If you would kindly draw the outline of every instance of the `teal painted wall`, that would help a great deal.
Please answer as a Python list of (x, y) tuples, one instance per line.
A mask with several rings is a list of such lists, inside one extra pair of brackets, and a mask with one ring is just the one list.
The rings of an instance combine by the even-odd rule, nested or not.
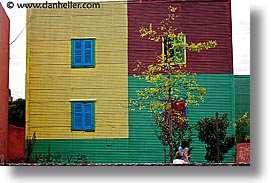
[[(235, 118), (236, 120), (241, 117), (242, 117), (245, 112), (249, 112), (249, 116), (251, 116), (250, 111), (250, 75), (235, 75), (234, 78), (235, 97)], [(244, 131), (246, 134), (250, 134), (250, 125), (246, 127)]]
[[(156, 133), (158, 130), (154, 123), (154, 118), (145, 110), (138, 110), (132, 111), (130, 110), (128, 114), (129, 116), (129, 138), (124, 138), (118, 139), (114, 138), (102, 139), (77, 139), (55, 140), (37, 140), (34, 149), (33, 158), (37, 158), (39, 163), (45, 163), (47, 159), (49, 146), (50, 146), (50, 163), (75, 163), (79, 162), (108, 163), (114, 164), (119, 163), (163, 163), (164, 161), (163, 147), (157, 138)], [(215, 116), (215, 112), (221, 113), (228, 113), (228, 120), (232, 122), (232, 126), (228, 130), (229, 134), (234, 134), (234, 129), (233, 125), (234, 113), (233, 74), (202, 74), (197, 76), (198, 83), (207, 89), (204, 103), (199, 106), (192, 106), (188, 108), (189, 122), (191, 124), (196, 124), (198, 120), (202, 118)], [(194, 129), (193, 134), (193, 140), (191, 147), (193, 148), (191, 161), (194, 163), (207, 163), (204, 159), (205, 151), (204, 145), (196, 137), (197, 133)], [(129, 98), (135, 98), (137, 89), (146, 87), (148, 84), (143, 81), (137, 80), (130, 75), (128, 79), (129, 81), (128, 86)], [(235, 149), (232, 149), (227, 155), (224, 162), (235, 162)], [(167, 163), (169, 157), (167, 155)]]
[(249, 112), (250, 114), (250, 75), (235, 75), (234, 78), (235, 96), (235, 117), (238, 118), (242, 116), (245, 112)]
[[(235, 132), (233, 124), (234, 120), (234, 95), (233, 74), (197, 74), (197, 80), (198, 84), (206, 89), (205, 102), (198, 106), (192, 106), (188, 107), (188, 114), (189, 124), (194, 125), (201, 119), (207, 117), (214, 117), (216, 112), (220, 114), (227, 113), (228, 115), (228, 120), (233, 123), (228, 130), (228, 134), (234, 134)], [(158, 148), (156, 145), (160, 143), (155, 135), (157, 130), (155, 126), (153, 129), (154, 123), (154, 119), (145, 111), (135, 111), (129, 111), (129, 121), (130, 129), (129, 131), (130, 139), (135, 138), (142, 140), (146, 142), (139, 146), (135, 145), (135, 149), (143, 149), (148, 146)], [(193, 141), (190, 146), (193, 148), (192, 153), (192, 162), (200, 163), (204, 163), (207, 161), (204, 159), (205, 151), (205, 145), (198, 141), (197, 136), (197, 131), (193, 130)], [(129, 76), (129, 98), (134, 98), (136, 95), (136, 90), (150, 86), (144, 81), (137, 80), (133, 77)], [(235, 162), (235, 147), (226, 155), (224, 162)], [(156, 155), (160, 155), (160, 160), (163, 161), (163, 149), (161, 146), (159, 149), (160, 152), (155, 151)], [(149, 139), (145, 140), (147, 135)]]
[[(235, 134), (234, 123), (234, 95), (233, 74), (203, 74), (201, 75), (197, 75), (197, 79), (199, 84), (206, 89), (205, 102), (199, 106), (193, 106), (189, 107), (189, 117), (188, 117), (190, 124), (196, 124), (198, 120), (207, 117), (215, 117), (216, 111), (220, 115), (227, 113), (228, 121), (233, 124), (228, 128), (228, 135)], [(202, 162), (206, 163), (207, 162), (204, 158), (205, 154), (205, 145), (198, 140), (197, 135), (197, 131), (193, 131), (193, 143), (190, 145), (193, 147), (192, 154), (192, 161), (201, 163)], [(234, 148), (227, 153), (223, 162), (231, 163), (235, 162), (235, 146)]]

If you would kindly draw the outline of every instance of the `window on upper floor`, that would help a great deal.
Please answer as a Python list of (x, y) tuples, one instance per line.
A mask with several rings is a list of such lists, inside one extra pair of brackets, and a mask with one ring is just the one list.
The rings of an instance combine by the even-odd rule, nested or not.
[(95, 39), (93, 38), (89, 39), (72, 39), (71, 42), (71, 50), (72, 56), (71, 54), (72, 59), (71, 66), (73, 68), (86, 68), (86, 67), (90, 68), (94, 68), (95, 66)]
[(71, 102), (72, 110), (72, 131), (95, 131), (95, 102), (93, 101), (84, 101), (86, 102), (81, 101), (77, 101), (75, 102)]
[[(172, 39), (165, 36), (163, 36), (162, 39), (162, 54), (164, 59), (173, 58), (175, 62), (179, 62), (185, 64), (186, 64), (186, 50), (183, 45), (182, 47), (181, 45), (185, 44), (186, 40), (186, 36), (183, 36), (180, 40), (176, 37)], [(179, 46), (174, 46), (175, 43), (175, 45), (177, 44)], [(173, 50), (173, 47), (177, 47), (175, 48)]]

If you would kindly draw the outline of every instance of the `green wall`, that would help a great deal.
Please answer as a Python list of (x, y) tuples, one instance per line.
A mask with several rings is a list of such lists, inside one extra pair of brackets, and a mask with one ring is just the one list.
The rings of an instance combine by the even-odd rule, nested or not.
[(242, 116), (245, 112), (249, 112), (250, 114), (250, 75), (235, 75), (234, 78), (235, 96), (235, 117), (238, 118)]
[[(32, 157), (38, 159), (38, 163), (45, 163), (47, 159), (49, 146), (50, 148), (50, 163), (74, 163), (78, 162), (99, 163), (163, 163), (164, 161), (163, 147), (160, 142), (156, 137), (157, 127), (155, 126), (153, 117), (145, 110), (137, 110), (133, 111), (129, 110), (129, 138), (121, 139), (82, 139), (74, 140), (70, 139), (62, 140), (38, 140), (37, 139)], [(234, 116), (234, 95), (233, 74), (201, 74), (196, 76), (199, 84), (207, 89), (206, 91), (205, 102), (198, 106), (190, 106), (188, 109), (188, 117), (190, 125), (196, 124), (199, 119), (206, 117), (214, 117), (217, 111), (219, 114), (228, 113), (228, 120), (232, 122), (232, 126), (228, 130), (228, 134), (234, 134), (233, 122)], [(207, 163), (204, 159), (205, 151), (204, 144), (200, 143), (196, 137), (197, 133), (194, 129), (193, 134), (193, 140), (191, 147), (193, 148), (191, 161), (194, 163)], [(137, 80), (133, 77), (129, 75), (128, 82), (128, 88), (129, 98), (134, 98), (136, 95), (136, 89), (148, 86), (148, 84), (143, 81)], [(235, 149), (232, 149), (227, 155), (224, 162), (235, 162)], [(167, 155), (167, 163), (169, 158)]]

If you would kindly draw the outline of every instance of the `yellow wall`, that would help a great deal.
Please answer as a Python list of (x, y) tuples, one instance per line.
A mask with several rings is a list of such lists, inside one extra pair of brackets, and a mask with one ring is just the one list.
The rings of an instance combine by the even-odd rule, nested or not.
[[(26, 91), (26, 137), (31, 137), (35, 131), (38, 139), (65, 139), (88, 138), (128, 138), (128, 69), (127, 46), (127, 6), (125, 2), (117, 3), (100, 3), (100, 8), (94, 9), (28, 9), (27, 14), (28, 27), (27, 28), (27, 68)], [(82, 99), (85, 100), (96, 99), (95, 132), (83, 132), (71, 131), (71, 105), (70, 100)], [(96, 63), (96, 68), (71, 68), (71, 38), (84, 38), (86, 37), (96, 37), (95, 61)]]

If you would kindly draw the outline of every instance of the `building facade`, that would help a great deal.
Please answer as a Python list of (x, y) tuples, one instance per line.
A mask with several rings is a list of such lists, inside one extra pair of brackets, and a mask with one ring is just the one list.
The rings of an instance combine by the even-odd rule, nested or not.
[[(134, 74), (138, 74), (134, 70), (136, 60), (146, 60), (146, 64), (154, 63), (156, 57), (155, 54), (161, 52), (161, 46), (141, 38), (138, 31), (139, 27), (147, 27), (149, 23), (156, 25), (167, 16), (168, 12), (167, 8), (171, 5), (178, 8), (179, 17), (175, 26), (186, 35), (186, 42), (202, 42), (210, 40), (216, 40), (218, 44), (217, 48), (199, 53), (186, 52), (187, 65), (186, 70), (197, 73), (198, 83), (207, 90), (204, 103), (197, 107), (189, 106), (188, 111), (188, 119), (190, 124), (195, 124), (201, 118), (214, 116), (216, 112), (220, 114), (227, 113), (229, 121), (233, 122), (235, 117), (235, 103), (232, 49), (231, 14), (230, 0), (197, 1), (193, 0), (183, 1), (174, 1), (158, 0), (160, 1), (101, 2), (99, 8), (89, 10), (81, 9), (27, 9), (27, 19), (30, 23), (27, 28), (26, 111), (26, 139), (30, 139), (35, 133), (36, 141), (32, 157), (37, 163), (65, 163), (69, 164), (82, 162), (95, 163), (163, 163), (163, 147), (156, 135), (157, 129), (153, 118), (147, 110), (135, 111), (129, 110), (129, 99), (136, 97), (136, 90), (149, 84), (134, 78)], [(192, 162), (204, 163), (205, 145), (198, 141), (195, 130), (192, 145)], [(226, 154), (225, 162), (235, 162), (235, 149)], [(228, 130), (228, 134), (235, 134), (233, 125)]]
[(0, 28), (1, 26), (0, 33), (0, 86), (0, 163), (7, 159), (7, 151), (8, 123), (8, 111), (9, 89), (9, 50), (10, 28), (10, 22), (8, 17), (3, 7), (0, 2)]

